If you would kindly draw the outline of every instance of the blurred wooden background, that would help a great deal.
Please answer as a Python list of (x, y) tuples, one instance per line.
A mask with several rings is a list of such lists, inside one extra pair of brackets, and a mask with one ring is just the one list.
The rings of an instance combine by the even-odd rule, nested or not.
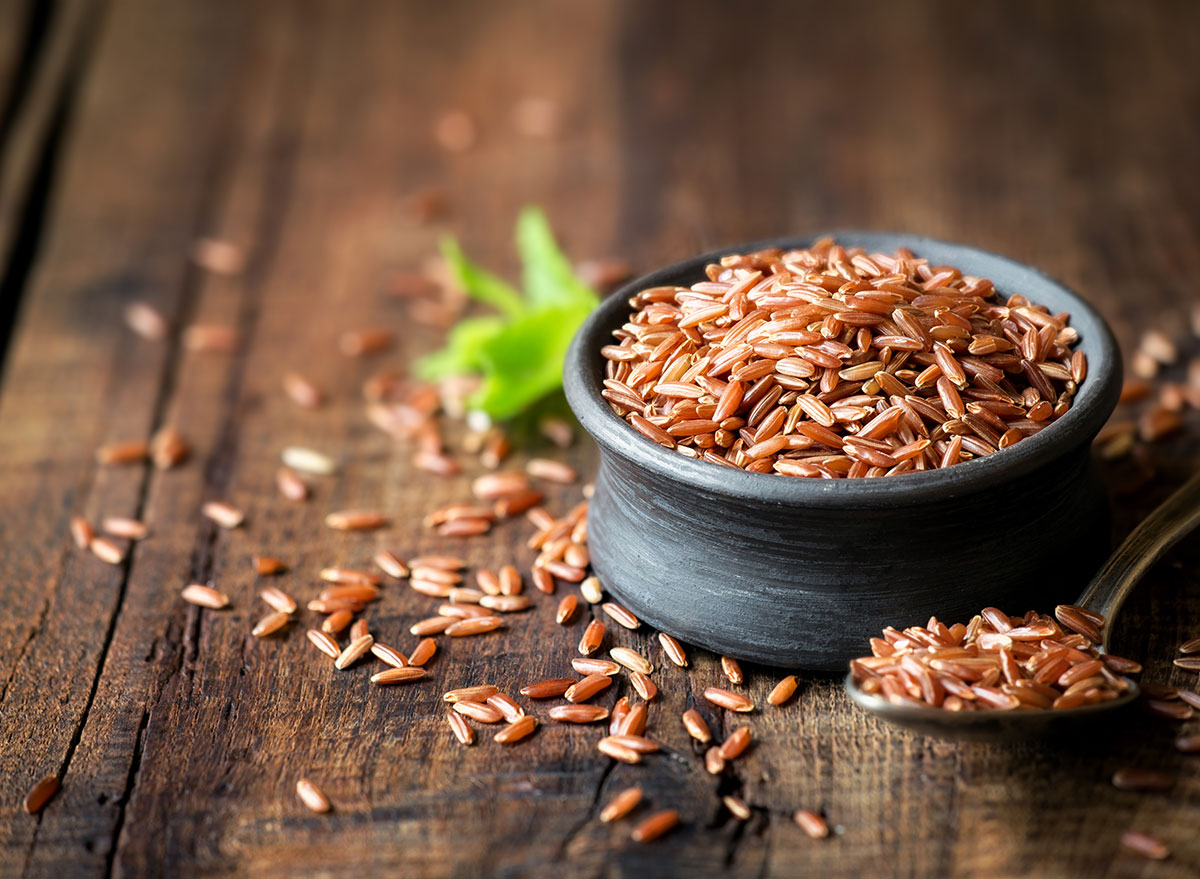
[[(323, 564), (363, 564), (375, 549), (466, 552), (474, 564), (529, 563), (522, 523), (473, 544), (434, 537), (419, 524), (424, 511), (467, 493), (467, 478), (442, 481), (412, 469), (411, 453), (365, 423), (358, 388), (367, 374), (432, 348), (439, 337), (386, 291), (395, 272), (416, 270), (449, 230), (482, 262), (512, 272), (511, 223), (522, 204), (544, 205), (573, 258), (621, 256), (640, 271), (735, 241), (848, 227), (910, 231), (967, 242), (1038, 265), (1092, 299), (1130, 351), (1151, 327), (1171, 333), (1187, 358), (1200, 353), (1186, 320), (1200, 293), (1200, 6), (1191, 2), (617, 3), (323, 2), (319, 0), (0, 0), (0, 325), (9, 325), (0, 400), (0, 876), (258, 875), (581, 876), (1195, 876), (1200, 870), (1200, 764), (1170, 749), (1176, 726), (1144, 715), (1073, 746), (961, 747), (885, 730), (850, 708), (837, 681), (805, 675), (795, 704), (752, 716), (757, 747), (720, 781), (704, 772), (676, 718), (721, 676), (713, 657), (694, 650), (692, 671), (664, 668), (650, 729), (673, 753), (641, 767), (615, 766), (593, 750), (595, 734), (548, 725), (523, 746), (459, 748), (441, 719), (441, 689), (487, 677), (506, 687), (562, 674), (582, 627), (557, 628), (547, 606), (515, 621), (508, 635), (449, 644), (423, 689), (372, 692), (363, 672), (334, 676), (297, 627), (281, 640), (247, 635), (260, 610), (248, 557), (266, 551), (294, 562), (284, 586), (307, 598)], [(1159, 566), (1123, 616), (1120, 652), (1146, 661), (1148, 679), (1191, 685), (1196, 677), (1170, 667), (1175, 643), (1200, 632), (1195, 539)], [(1118, 537), (1195, 466), (1199, 423), (1190, 414), (1185, 433), (1107, 467)], [(220, 356), (134, 339), (121, 318), (130, 300), (153, 302), (176, 324), (227, 323), (239, 330), (236, 350)], [(143, 438), (163, 423), (177, 424), (195, 446), (191, 463), (174, 472), (97, 468), (92, 453), (103, 442)], [(280, 502), (271, 484), (280, 448), (292, 442), (343, 452), (348, 466), (305, 507)], [(66, 528), (71, 515), (141, 515), (154, 534), (115, 568), (73, 550)], [(656, 807), (679, 807), (685, 826), (649, 847), (628, 841), (628, 824), (600, 825), (598, 807), (634, 782)], [(406, 328), (397, 350), (364, 364), (335, 353), (340, 331), (373, 324)], [(331, 508), (380, 505), (396, 517), (388, 530), (372, 537), (330, 535), (319, 523)], [(236, 242), (250, 261), (236, 279), (199, 273), (187, 256), (202, 235)], [(372, 627), (393, 641), (432, 604), (397, 585), (372, 612)], [(301, 367), (331, 392), (329, 406), (304, 413), (281, 397), (279, 375)], [(1125, 764), (1176, 771), (1175, 789), (1150, 795), (1113, 790), (1108, 778)], [(211, 578), (234, 597), (234, 610), (214, 615), (178, 601), (183, 583)], [(1118, 835), (1129, 827), (1160, 834), (1175, 854), (1160, 864), (1118, 851)], [(196, 511), (210, 497), (230, 498), (248, 511), (247, 528), (219, 535)], [(478, 130), (470, 149), (447, 152), (433, 134), (437, 119), (461, 109)], [(551, 137), (523, 134), (512, 113), (528, 97), (548, 101), (559, 122)], [(320, 780), (337, 807), (328, 817), (306, 813), (292, 792), (301, 774)], [(39, 817), (18, 807), (32, 781), (54, 772), (64, 789)], [(804, 837), (789, 817), (799, 807), (822, 810), (839, 832), (823, 842)], [(421, 223), (411, 197), (432, 186), (446, 193), (446, 217)], [(745, 824), (721, 809), (718, 795), (737, 792), (755, 808)], [(746, 690), (761, 703), (779, 673), (751, 668)], [(560, 514), (579, 496), (566, 488), (550, 499)], [(580, 442), (570, 456), (586, 472), (593, 452)], [(632, 647), (650, 636), (618, 633)]]

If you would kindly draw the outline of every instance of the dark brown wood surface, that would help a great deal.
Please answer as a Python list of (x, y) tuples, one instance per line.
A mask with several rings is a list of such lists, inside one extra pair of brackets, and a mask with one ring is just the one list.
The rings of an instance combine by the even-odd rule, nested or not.
[[(322, 565), (365, 565), (375, 550), (460, 552), (477, 565), (530, 564), (524, 520), (472, 541), (434, 537), (421, 515), (469, 492), (472, 458), (463, 477), (442, 480), (412, 468), (412, 450), (367, 423), (359, 389), (366, 376), (434, 348), (439, 336), (386, 291), (395, 272), (417, 269), (448, 230), (470, 253), (512, 275), (511, 224), (522, 204), (544, 205), (574, 258), (619, 255), (645, 270), (723, 243), (848, 227), (912, 231), (968, 242), (1036, 264), (1090, 297), (1131, 352), (1144, 329), (1164, 328), (1194, 357), (1186, 313), (1200, 297), (1200, 11), (1194, 3), (765, 4), (738, 15), (731, 4), (104, 0), (52, 3), (40, 30), (26, 27), (36, 0), (0, 3), (0, 96), (12, 91), (0, 154), (0, 255), (18, 316), (6, 353), (0, 406), (0, 876), (973, 876), (1195, 876), (1200, 870), (1200, 762), (1170, 748), (1179, 726), (1140, 713), (1073, 744), (955, 745), (888, 730), (852, 708), (835, 680), (805, 674), (795, 702), (747, 716), (757, 744), (721, 779), (706, 774), (677, 718), (698, 705), (719, 735), (738, 723), (703, 704), (700, 691), (723, 680), (714, 657), (694, 649), (689, 671), (664, 665), (651, 633), (616, 630), (610, 643), (646, 648), (660, 667), (650, 729), (668, 752), (630, 768), (596, 752), (597, 731), (547, 723), (524, 745), (459, 747), (443, 720), (442, 690), (488, 680), (513, 693), (525, 682), (568, 674), (585, 615), (559, 628), (548, 597), (498, 635), (443, 641), (426, 683), (373, 689), (365, 667), (337, 674), (304, 638), (312, 613), (277, 639), (248, 635), (263, 610), (249, 557), (268, 552), (292, 563), (278, 584), (307, 600)], [(1124, 611), (1117, 650), (1146, 662), (1148, 680), (1194, 685), (1195, 677), (1170, 666), (1176, 643), (1200, 633), (1199, 543), (1191, 539), (1158, 566)], [(1186, 433), (1107, 468), (1117, 538), (1194, 468), (1200, 419), (1190, 415)], [(75, 550), (66, 528), (74, 515), (139, 515), (154, 532), (117, 568)], [(192, 459), (178, 470), (97, 467), (92, 454), (104, 442), (142, 438), (170, 423), (193, 443)], [(292, 443), (335, 452), (344, 465), (302, 505), (280, 500), (272, 482), (281, 448)], [(685, 824), (651, 846), (629, 842), (629, 822), (600, 824), (601, 804), (636, 782), (654, 808), (678, 807)], [(411, 649), (407, 627), (437, 604), (396, 583), (367, 614), (380, 639)], [(246, 272), (230, 279), (196, 270), (187, 254), (201, 235), (235, 241), (250, 256)], [(522, 137), (511, 125), (513, 104), (534, 95), (561, 108), (562, 131), (552, 139)], [(380, 324), (401, 330), (397, 349), (359, 362), (336, 352), (341, 331)], [(434, 119), (452, 107), (472, 114), (480, 139), (467, 153), (445, 153), (431, 134)], [(195, 322), (236, 325), (239, 343), (229, 355), (184, 351), (177, 329)], [(177, 328), (164, 343), (134, 338), (121, 317), (131, 300), (155, 303)], [(329, 510), (379, 506), (393, 521), (374, 535), (340, 535), (321, 525)], [(1168, 768), (1179, 780), (1166, 794), (1115, 791), (1109, 776), (1126, 765)], [(294, 367), (313, 377), (331, 397), (319, 411), (300, 410), (281, 394), (280, 375)], [(1118, 850), (1119, 833), (1132, 827), (1160, 835), (1173, 857), (1156, 864)], [(205, 612), (178, 599), (184, 583), (212, 580), (232, 597), (232, 610)], [(447, 191), (450, 215), (433, 225), (416, 222), (407, 198), (428, 185)], [(44, 774), (60, 774), (64, 789), (38, 817), (19, 809), (25, 790)], [(215, 497), (246, 509), (245, 528), (219, 532), (197, 510)], [(319, 782), (335, 804), (328, 816), (306, 812), (293, 790), (302, 775)], [(811, 841), (790, 820), (795, 808), (822, 810), (837, 832)], [(780, 672), (752, 667), (745, 689), (761, 706)], [(742, 824), (719, 805), (723, 793), (742, 795), (755, 813)], [(561, 514), (579, 499), (579, 486), (550, 490), (548, 506)], [(587, 473), (595, 452), (581, 441), (566, 456)], [(523, 445), (512, 466), (556, 449)]]

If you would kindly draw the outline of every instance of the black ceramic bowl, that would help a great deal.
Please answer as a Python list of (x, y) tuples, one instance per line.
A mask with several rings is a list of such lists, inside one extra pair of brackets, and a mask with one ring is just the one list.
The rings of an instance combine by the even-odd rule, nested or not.
[(728, 655), (774, 665), (819, 670), (842, 669), (883, 626), (923, 623), (934, 613), (947, 622), (966, 621), (983, 606), (994, 605), (1014, 614), (1074, 600), (1108, 551), (1107, 506), (1091, 471), (1089, 445), (1116, 405), (1121, 379), (1120, 354), (1105, 321), (1077, 295), (1033, 268), (974, 248), (915, 236), (843, 232), (835, 236), (841, 244), (888, 252), (904, 245), (920, 257), (992, 279), (1002, 296), (1019, 292), (1054, 312), (1069, 311), (1090, 369), (1069, 412), (1041, 432), (995, 454), (948, 469), (877, 479), (822, 480), (751, 473), (690, 459), (647, 440), (613, 412), (601, 396), (604, 362), (600, 350), (629, 315), (628, 297), (647, 286), (692, 284), (703, 278), (704, 266), (729, 253), (807, 246), (807, 240), (784, 239), (741, 245), (691, 259), (635, 280), (604, 302), (579, 330), (566, 359), (564, 379), (567, 398), (579, 421), (600, 447), (601, 458), (589, 514), (589, 543), (593, 566), (610, 593), (648, 623), (685, 641)]

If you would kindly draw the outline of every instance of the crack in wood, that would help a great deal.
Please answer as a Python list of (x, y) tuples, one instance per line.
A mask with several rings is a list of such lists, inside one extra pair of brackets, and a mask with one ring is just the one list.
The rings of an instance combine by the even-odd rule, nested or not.
[[(16, 215), (10, 243), (0, 239), (0, 257), (5, 260), (0, 276), (0, 375), (5, 367), (9, 337), (15, 326), (17, 312), (41, 247), (41, 241), (58, 174), (63, 145), (73, 114), (78, 87), (93, 55), (95, 34), (104, 18), (106, 0), (94, 0), (64, 65), (56, 68), (62, 71), (58, 90), (41, 104), (51, 106), (44, 123), (45, 129), (35, 153), (36, 161), (29, 164), (30, 182)], [(53, 83), (56, 71), (53, 63), (54, 47), (47, 35), (64, 15), (57, 3), (35, 1), (30, 3), (28, 26), (16, 75), (0, 116), (0, 155), (6, 159), (10, 141), (19, 141), (17, 127), (28, 100), (40, 78)], [(16, 200), (18, 192), (0, 192), (0, 198)], [(40, 117), (32, 107), (27, 115)]]
[[(53, 599), (53, 594), (47, 594), (43, 601), (36, 620), (30, 627), (28, 635), (21, 645), (14, 660), (9, 674), (0, 688), (0, 704), (2, 704), (12, 681), (16, 674), (29, 647), (44, 626), (45, 620)], [(64, 556), (72, 550), (64, 549)]]
[(0, 108), (0, 153), (2, 153), (16, 124), (31, 88), (45, 47), (46, 37), (55, 18), (57, 0), (26, 0), (25, 30), (22, 37), (18, 60), (8, 91)]
[[(19, 233), (0, 281), (0, 299), (5, 305), (0, 317), (0, 370), (6, 361), (2, 358), (20, 299), (40, 249), (41, 237), (59, 169), (65, 134), (75, 111), (79, 86), (93, 56), (96, 42), (95, 36), (104, 18), (104, 3), (98, 1), (90, 14), (90, 27), (84, 29), (54, 101), (52, 116), (41, 145), (41, 155), (34, 173), (34, 179), (21, 208)], [(13, 128), (29, 81), (37, 67), (39, 51), (43, 46), (47, 20), (42, 13), (53, 17), (53, 7), (38, 9), (42, 4), (32, 3), (30, 25), (23, 51), (20, 71), (5, 106), (0, 133), (0, 147), (4, 144)], [(36, 622), (22, 645), (0, 692), (2, 702), (29, 648), (44, 625), (55, 594), (46, 595)], [(27, 846), (21, 872), (22, 877), (28, 875), (44, 815), (39, 811)], [(82, 716), (58, 770), (59, 779), (65, 775), (83, 728)], [(100, 675), (98, 666), (83, 712), (85, 718), (95, 696)], [(110, 641), (117, 619), (114, 613), (105, 637)], [(122, 585), (127, 577), (129, 563), (125, 560)]]
[(594, 813), (599, 802), (605, 785), (617, 765), (617, 760), (609, 759), (594, 787), (591, 801), (584, 815), (574, 824), (569, 828), (557, 847), (557, 860), (565, 861), (567, 854), (567, 850), (576, 837), (592, 822)]
[(145, 735), (148, 728), (150, 713), (149, 706), (143, 710), (138, 727), (133, 756), (122, 793), (115, 799), (117, 814), (105, 859), (104, 877), (111, 877), (114, 873), (116, 857), (120, 839), (125, 827), (126, 810), (141, 768)]
[(762, 859), (758, 873), (758, 879), (763, 879), (768, 873), (773, 836), (770, 832), (773, 824), (769, 810), (764, 810), (764, 823), (762, 829), (758, 834), (763, 841), (764, 850)]

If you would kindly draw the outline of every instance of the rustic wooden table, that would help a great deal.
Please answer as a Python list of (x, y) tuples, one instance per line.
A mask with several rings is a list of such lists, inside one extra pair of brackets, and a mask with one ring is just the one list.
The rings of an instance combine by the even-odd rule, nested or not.
[[(411, 451), (366, 423), (358, 387), (366, 376), (438, 343), (387, 290), (390, 276), (419, 266), (447, 230), (484, 262), (511, 270), (510, 225), (521, 204), (544, 204), (574, 257), (620, 255), (646, 269), (722, 243), (847, 226), (907, 230), (970, 242), (1043, 267), (1097, 302), (1128, 349), (1148, 327), (1164, 328), (1193, 356), (1185, 319), (1200, 275), (1200, 8), (1195, 4), (1049, 3), (767, 4), (740, 18), (729, 4), (76, 0), (0, 2), (0, 248), (3, 309), (16, 314), (0, 395), (0, 876), (176, 876), (1195, 876), (1200, 870), (1200, 762), (1170, 748), (1179, 726), (1144, 714), (1070, 745), (957, 746), (885, 729), (851, 707), (836, 680), (805, 674), (795, 702), (750, 716), (757, 746), (720, 779), (705, 772), (677, 718), (721, 677), (714, 657), (693, 649), (691, 670), (663, 667), (650, 730), (672, 753), (637, 767), (615, 764), (594, 750), (595, 731), (547, 724), (524, 745), (459, 747), (443, 721), (442, 689), (487, 678), (507, 689), (564, 673), (582, 626), (556, 627), (548, 598), (501, 635), (445, 642), (423, 687), (372, 689), (366, 669), (336, 674), (303, 636), (311, 615), (281, 638), (248, 636), (262, 609), (249, 557), (265, 551), (293, 563), (279, 584), (307, 599), (321, 565), (366, 563), (377, 548), (464, 553), (474, 564), (530, 563), (523, 520), (476, 541), (435, 537), (420, 523), (425, 511), (466, 494), (469, 476), (443, 480), (413, 469)], [(1176, 643), (1200, 632), (1197, 541), (1191, 539), (1155, 569), (1124, 615), (1118, 651), (1145, 660), (1148, 679), (1184, 685), (1195, 677), (1170, 665)], [(1109, 467), (1118, 537), (1192, 470), (1200, 424), (1190, 415), (1190, 432)], [(235, 324), (239, 340), (232, 354), (198, 353), (133, 337), (121, 318), (129, 301), (150, 301), (176, 324)], [(153, 533), (114, 567), (73, 548), (67, 522), (73, 514), (141, 516)], [(92, 453), (104, 442), (144, 438), (164, 423), (178, 426), (195, 450), (177, 470), (98, 467)], [(296, 443), (339, 452), (346, 464), (306, 505), (282, 501), (272, 485), (281, 446)], [(600, 805), (635, 782), (655, 807), (677, 806), (684, 826), (650, 846), (629, 842), (629, 823), (600, 824)], [(400, 647), (434, 602), (396, 584), (369, 613), (373, 629)], [(250, 258), (237, 278), (199, 272), (187, 257), (200, 235), (235, 241)], [(373, 324), (404, 328), (397, 350), (356, 362), (336, 353), (339, 332)], [(387, 509), (391, 526), (370, 536), (332, 533), (320, 524), (328, 510), (357, 505)], [(561, 132), (543, 140), (513, 130), (512, 106), (533, 95), (561, 108)], [(430, 133), (434, 118), (458, 106), (478, 121), (479, 141), (465, 153), (446, 153)], [(1126, 765), (1168, 768), (1179, 780), (1167, 793), (1119, 792), (1108, 779)], [(278, 389), (287, 368), (302, 368), (331, 395), (321, 410), (299, 410)], [(1157, 833), (1174, 852), (1161, 864), (1119, 850), (1119, 833), (1132, 827)], [(233, 609), (218, 614), (182, 603), (181, 585), (211, 579), (232, 596)], [(197, 514), (202, 501), (219, 496), (247, 510), (245, 528), (221, 532)], [(432, 184), (449, 194), (446, 220), (418, 223), (407, 197)], [(18, 805), (37, 777), (61, 775), (62, 792), (36, 817)], [(298, 777), (318, 779), (336, 806), (327, 816), (308, 813), (293, 793)], [(798, 807), (823, 811), (836, 833), (810, 840), (790, 820)], [(745, 689), (761, 705), (779, 672), (751, 667)], [(721, 793), (744, 796), (754, 815), (739, 822), (719, 805)], [(580, 496), (578, 486), (551, 491), (547, 505), (561, 514)], [(580, 441), (568, 457), (587, 473), (594, 451)], [(651, 634), (620, 632), (617, 640), (649, 649)]]

